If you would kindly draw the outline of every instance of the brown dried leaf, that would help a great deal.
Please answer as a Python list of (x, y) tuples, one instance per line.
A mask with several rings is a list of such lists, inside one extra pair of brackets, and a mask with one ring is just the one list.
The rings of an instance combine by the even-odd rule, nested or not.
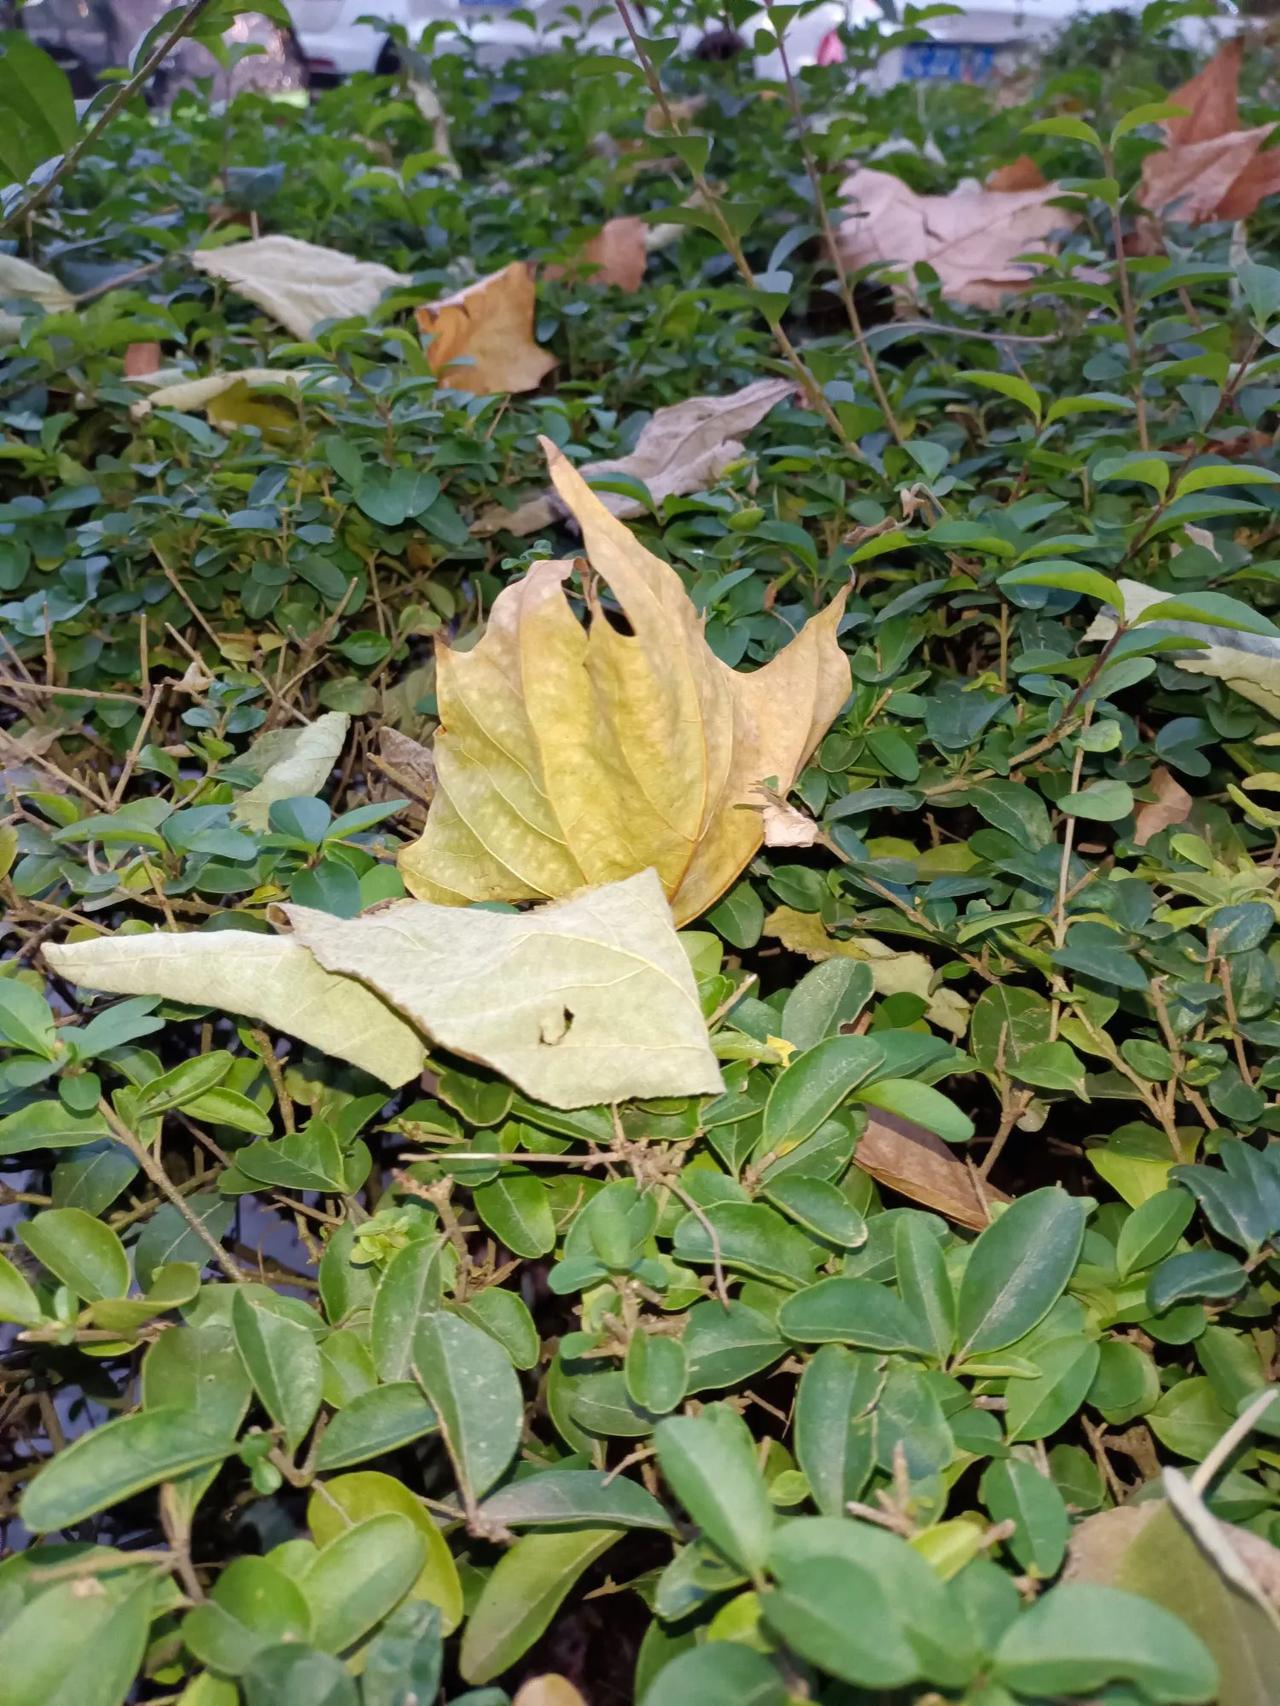
[(428, 747), (388, 725), (379, 730), (379, 753), (373, 762), (391, 786), (378, 788), (376, 798), (391, 798), (395, 793), (408, 796), (411, 803), (400, 814), (409, 826), (419, 831), (424, 827), (429, 806), (437, 785), (437, 773), (433, 755)]
[[(621, 473), (643, 481), (658, 504), (671, 495), (683, 495), (710, 487), (726, 467), (745, 453), (740, 437), (757, 425), (776, 405), (796, 391), (792, 379), (767, 378), (723, 397), (700, 396), (658, 409), (640, 433), (633, 451), (621, 458), (584, 464), (578, 471), (584, 478)], [(520, 536), (547, 528), (564, 515), (564, 508), (549, 491), (511, 511), (494, 505), (478, 518), (474, 531), (483, 534), (504, 530)], [(641, 503), (620, 494), (599, 493), (600, 502), (615, 517), (627, 518), (644, 513)]]
[(565, 265), (548, 266), (545, 271), (546, 278), (578, 280), (617, 287), (630, 293), (638, 290), (643, 281), (648, 255), (648, 228), (642, 219), (631, 215), (609, 220)]
[(162, 349), (158, 342), (129, 343), (125, 350), (123, 365), (124, 378), (138, 378), (153, 374), (160, 370), (162, 362)]
[(1013, 161), (996, 169), (987, 178), (985, 188), (993, 192), (1009, 193), (1043, 189), (1048, 184), (1037, 164), (1028, 154), (1022, 154)]
[(556, 363), (556, 358), (534, 341), (536, 296), (532, 269), (525, 262), (516, 262), (433, 304), (420, 305), (415, 314), (422, 333), (431, 335), (426, 357), (432, 371), (454, 389), (479, 394), (526, 391), (536, 388)]
[(1166, 149), (1147, 156), (1143, 164), (1141, 199), (1149, 209), (1192, 224), (1213, 220), (1242, 220), (1254, 212), (1263, 199), (1280, 191), (1280, 152), (1263, 150), (1275, 126), (1268, 124), (1248, 129), (1239, 128), (1238, 82), (1244, 49), (1242, 37), (1227, 43), (1200, 73), (1171, 95), (1171, 102), (1187, 109), (1186, 115), (1166, 121)]
[(1185, 822), (1195, 801), (1166, 767), (1162, 765), (1153, 770), (1150, 783), (1155, 793), (1155, 798), (1140, 804), (1135, 814), (1134, 842), (1139, 846), (1144, 846), (1162, 830)]
[(927, 1129), (883, 1111), (873, 1111), (859, 1140), (853, 1160), (879, 1184), (968, 1227), (979, 1231), (989, 1223), (988, 1204), (1008, 1202), (1007, 1195), (986, 1184), (980, 1191), (974, 1175), (943, 1140)]
[(841, 195), (851, 212), (838, 229), (839, 246), (845, 265), (855, 268), (884, 263), (908, 268), (927, 261), (938, 272), (944, 296), (982, 308), (997, 308), (1002, 298), (1035, 282), (1035, 267), (1015, 260), (1024, 252), (1049, 249), (1052, 234), (1074, 226), (1076, 217), (1051, 203), (1060, 190), (1055, 183), (1013, 192), (986, 188), (958, 189), (945, 196), (919, 195), (893, 174), (862, 167), (851, 174), (841, 186)]

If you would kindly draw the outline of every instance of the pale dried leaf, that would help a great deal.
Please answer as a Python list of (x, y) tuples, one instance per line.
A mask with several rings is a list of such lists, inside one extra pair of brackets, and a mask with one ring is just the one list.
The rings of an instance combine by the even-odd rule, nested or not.
[(1148, 786), (1154, 790), (1155, 799), (1138, 804), (1135, 814), (1134, 842), (1139, 846), (1144, 846), (1163, 830), (1185, 822), (1194, 802), (1193, 798), (1164, 765), (1158, 765), (1152, 772)]
[(42, 951), (55, 974), (83, 987), (114, 994), (149, 995), (235, 1013), (260, 1022), (364, 1070), (394, 1088), (420, 1075), (426, 1059), (423, 1038), (388, 1005), (353, 979), (326, 972), (306, 949), (288, 937), (225, 929), (221, 931), (114, 936), (56, 946), (46, 944)]
[[(634, 449), (626, 456), (583, 464), (578, 471), (585, 478), (621, 474), (643, 481), (657, 504), (672, 495), (684, 495), (710, 487), (726, 468), (745, 453), (740, 438), (757, 425), (777, 405), (796, 391), (792, 379), (766, 378), (725, 396), (701, 396), (657, 409), (639, 435)], [(479, 517), (474, 530), (479, 535), (502, 529), (520, 536), (551, 526), (564, 512), (551, 493), (544, 493), (512, 511), (493, 505)], [(608, 492), (597, 494), (601, 503), (616, 517), (627, 518), (644, 513), (644, 506), (634, 498)]]
[(342, 751), (350, 723), (348, 714), (328, 711), (309, 725), (273, 730), (259, 737), (237, 761), (239, 768), (248, 768), (260, 777), (258, 783), (239, 797), (232, 810), (232, 818), (258, 831), (267, 830), (270, 806), (277, 801), (319, 794)]
[[(1214, 677), (1280, 720), (1280, 641), (1238, 630), (1192, 622), (1162, 621), (1146, 624), (1149, 634), (1180, 634), (1202, 643), (1201, 648), (1161, 654), (1161, 660), (1191, 674)], [(1117, 583), (1123, 595), (1125, 619), (1130, 622), (1147, 608), (1172, 596), (1168, 593), (1126, 578)], [(1083, 636), (1088, 641), (1105, 641), (1115, 633), (1115, 617), (1100, 613)]]
[(812, 847), (818, 842), (821, 832), (818, 824), (810, 817), (789, 805), (770, 802), (764, 806), (762, 813), (765, 845), (771, 847)]
[(835, 938), (826, 931), (819, 913), (807, 913), (788, 907), (777, 907), (765, 920), (762, 933), (781, 941), (788, 950), (818, 962), (834, 957), (845, 957), (869, 964), (877, 993), (886, 996), (909, 992), (928, 1002), (925, 1018), (939, 1027), (960, 1036), (968, 1026), (968, 1005), (956, 992), (938, 984), (937, 974), (926, 956), (914, 950), (897, 950), (873, 937)]
[(539, 562), (496, 599), (484, 638), (465, 654), (437, 643), (440, 731), (434, 744), (440, 783), (423, 837), (400, 856), (401, 869), (410, 892), (444, 902), (549, 898), (655, 867), (680, 924), (698, 916), (724, 892), (759, 848), (763, 832), (753, 790), (771, 777), (785, 794), (844, 702), (850, 686), (849, 664), (837, 641), (844, 590), (762, 669), (743, 674), (721, 663), (706, 644), (702, 622), (673, 569), (646, 550), (588, 488), (558, 450), (544, 441), (555, 487), (581, 527), (591, 568), (612, 592), (633, 631), (620, 634), (591, 598), (591, 627), (584, 631), (563, 593), (574, 562)]
[[(33, 301), (50, 313), (67, 312), (75, 307), (75, 299), (55, 276), (15, 256), (0, 253), (0, 302), (9, 299), (21, 299)], [(23, 322), (22, 317), (0, 308), (0, 343), (11, 342), (19, 336)]]
[(197, 250), (191, 257), (193, 265), (208, 276), (224, 280), (239, 293), (264, 310), (300, 340), (309, 340), (321, 321), (371, 315), (387, 290), (410, 283), (408, 277), (380, 264), (357, 259), (335, 250), (285, 236), (271, 235), (212, 250)]
[(534, 1098), (560, 1108), (640, 1097), (714, 1093), (722, 1087), (690, 965), (655, 872), (649, 870), (523, 914), (469, 910), (409, 900), (349, 921), (296, 905), (282, 908), (299, 941), (327, 969), (369, 983), (445, 1048), (498, 1070)]
[[(282, 386), (298, 388), (309, 375), (307, 369), (253, 368), (195, 378), (160, 386), (130, 406), (130, 415), (136, 421), (144, 420), (158, 407), (184, 413), (213, 412), (209, 406), (239, 387), (246, 391)], [(142, 373), (134, 377), (149, 379), (152, 373)]]
[(990, 1218), (988, 1204), (1009, 1202), (1007, 1195), (986, 1184), (980, 1189), (971, 1170), (937, 1134), (889, 1113), (878, 1110), (871, 1112), (854, 1154), (854, 1161), (879, 1184), (975, 1231), (986, 1227)]
[(426, 355), (431, 370), (453, 389), (479, 394), (526, 391), (537, 387), (556, 362), (556, 357), (536, 343), (534, 336), (536, 296), (532, 270), (526, 263), (516, 262), (438, 302), (420, 306), (415, 312), (420, 331), (431, 336)]
[(1020, 254), (1050, 249), (1053, 234), (1075, 226), (1076, 217), (1051, 203), (1061, 190), (1054, 184), (1009, 193), (980, 187), (953, 191), (950, 195), (919, 195), (895, 175), (861, 167), (844, 180), (839, 194), (851, 213), (839, 226), (838, 239), (843, 261), (851, 268), (888, 264), (908, 268), (926, 261), (938, 272), (943, 294), (949, 299), (985, 308), (996, 308), (1004, 296), (1035, 283), (1036, 268), (1016, 260)]

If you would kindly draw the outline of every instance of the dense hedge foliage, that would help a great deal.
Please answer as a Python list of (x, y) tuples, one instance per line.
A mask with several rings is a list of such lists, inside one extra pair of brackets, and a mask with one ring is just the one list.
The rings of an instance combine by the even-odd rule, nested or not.
[[(560, 51), (485, 71), (456, 51), (432, 63), (460, 172), (447, 170), (406, 84), (363, 78), (301, 106), (184, 95), (163, 119), (131, 107), (11, 245), (78, 296), (66, 310), (20, 306), (0, 363), (0, 678), (4, 755), (0, 1317), (16, 1325), (2, 1402), (9, 1555), (0, 1565), (0, 1694), (14, 1706), (180, 1700), (184, 1706), (407, 1706), (408, 1701), (598, 1703), (1107, 1702), (1266, 1706), (1275, 1687), (1280, 1415), (1257, 1402), (1276, 1375), (1280, 993), (1280, 632), (1278, 628), (1280, 271), (1266, 265), (1276, 214), (1152, 230), (1133, 193), (1161, 131), (1139, 112), (1184, 53), (1158, 31), (1002, 88), (913, 84), (869, 94), (840, 65), (801, 73), (794, 94), (752, 83), (749, 61), (663, 64), (669, 98), (711, 145), (706, 171), (755, 278), (744, 282), (688, 182), (701, 160), (626, 63)], [(404, 895), (393, 855), (422, 825), (404, 757), (437, 726), (432, 638), (472, 645), (497, 594), (533, 561), (579, 548), (562, 521), (525, 540), (473, 524), (544, 485), (541, 434), (579, 462), (624, 454), (657, 407), (786, 372), (772, 319), (822, 389), (774, 407), (710, 489), (644, 506), (633, 531), (677, 570), (722, 661), (753, 670), (851, 581), (841, 632), (854, 690), (791, 795), (819, 829), (810, 846), (767, 848), (684, 938), (726, 1085), (723, 1095), (558, 1111), (439, 1048), (405, 1090), (207, 1004), (98, 999), (45, 969), (43, 946), (112, 932), (262, 930), (281, 900), (346, 918)], [(854, 279), (862, 360), (820, 234), (850, 159), (941, 195), (1030, 151), (1081, 217), (1036, 285), (992, 312), (956, 306), (924, 272), (908, 306), (871, 274)], [(409, 309), (518, 260), (561, 263), (607, 218), (636, 212), (682, 223), (635, 292), (541, 276), (535, 330), (559, 366), (536, 392), (472, 397), (434, 379)], [(413, 275), (376, 313), (298, 342), (187, 258), (250, 227), (325, 244)], [(151, 343), (189, 373), (303, 364), (323, 377), (303, 395), (246, 393), (213, 417), (160, 407), (137, 420), (125, 353)], [(328, 711), (353, 718), (340, 758), (315, 792), (238, 811), (290, 734)], [(1251, 58), (1242, 124), (1280, 113)]]

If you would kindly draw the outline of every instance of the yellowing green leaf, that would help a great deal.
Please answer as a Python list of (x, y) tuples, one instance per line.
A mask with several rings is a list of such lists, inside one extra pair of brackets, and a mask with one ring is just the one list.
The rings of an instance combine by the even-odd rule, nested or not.
[(877, 994), (887, 996), (902, 993), (916, 994), (929, 1003), (925, 1016), (931, 1023), (958, 1036), (967, 1029), (969, 1008), (963, 997), (945, 987), (933, 989), (938, 977), (926, 955), (910, 950), (897, 950), (871, 937), (836, 938), (828, 934), (818, 913), (805, 913), (785, 906), (774, 909), (764, 921), (763, 934), (779, 939), (787, 949), (818, 962), (839, 956), (868, 964)]
[(835, 634), (844, 604), (843, 592), (764, 668), (744, 675), (719, 662), (705, 642), (700, 618), (673, 570), (642, 547), (553, 447), (546, 445), (553, 484), (581, 526), (590, 566), (615, 596), (633, 632), (622, 634), (608, 622), (592, 594), (590, 629), (581, 626), (563, 593), (573, 562), (541, 562), (497, 597), (484, 638), (468, 653), (438, 647), (438, 690), (442, 729), (434, 744), (440, 782), (423, 836), (400, 857), (406, 886), (423, 899), (452, 903), (553, 898), (654, 867), (680, 924), (699, 916), (728, 888), (762, 843), (762, 822), (754, 787), (772, 777), (785, 794), (850, 691), (850, 671)]
[(255, 741), (239, 764), (256, 772), (261, 779), (235, 802), (231, 817), (257, 830), (267, 830), (270, 806), (276, 801), (319, 794), (342, 750), (350, 722), (348, 714), (329, 711), (311, 723), (298, 728), (272, 730)]

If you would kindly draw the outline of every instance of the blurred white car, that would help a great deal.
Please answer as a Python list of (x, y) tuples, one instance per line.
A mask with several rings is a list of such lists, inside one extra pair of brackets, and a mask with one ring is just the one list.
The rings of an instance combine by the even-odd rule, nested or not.
[(567, 0), (454, 0), (287, 0), (296, 34), (314, 81), (344, 76), (360, 71), (391, 71), (396, 65), (396, 48), (385, 27), (367, 20), (375, 17), (403, 25), (413, 45), (427, 25), (445, 21), (475, 44), (481, 64), (495, 65), (571, 40), (587, 51), (606, 53), (625, 51), (626, 33), (613, 3), (576, 5)]
[[(396, 50), (385, 26), (369, 20), (376, 16), (403, 25), (412, 45), (430, 23), (446, 23), (474, 44), (481, 64), (495, 65), (568, 41), (591, 53), (629, 53), (626, 34), (614, 5), (568, 0), (399, 0), (288, 0), (296, 35), (314, 82), (364, 71), (389, 71), (396, 65)], [(929, 39), (890, 48), (871, 77), (876, 87), (887, 87), (903, 81), (978, 81), (1012, 68), (1020, 53), (1049, 37), (1078, 15), (1118, 10), (1141, 12), (1147, 0), (982, 0), (955, 13), (929, 18), (920, 26)], [(809, 65), (842, 63), (847, 55), (841, 29), (871, 26), (887, 37), (899, 31), (876, 0), (828, 0), (787, 24), (784, 39), (792, 72)], [(708, 0), (706, 24), (688, 24), (680, 34), (681, 53), (725, 58), (738, 40), (745, 51), (753, 52), (760, 32), (772, 33), (763, 11), (736, 31), (725, 30)], [(779, 51), (754, 52), (755, 74), (770, 82), (784, 79)], [(1191, 45), (1208, 21), (1191, 18), (1179, 26)], [(631, 0), (638, 24), (644, 29), (642, 0)]]
[[(1020, 57), (1081, 16), (1120, 11), (1142, 14), (1148, 0), (982, 0), (977, 4), (960, 6), (955, 12), (926, 19), (919, 26), (930, 39), (892, 47), (881, 57), (870, 80), (875, 87), (886, 88), (902, 82), (978, 82), (1015, 70)], [(877, 0), (831, 0), (792, 20), (785, 32), (786, 58), (793, 73), (806, 66), (841, 63), (847, 58), (841, 29), (873, 27), (886, 37), (897, 33), (901, 26), (888, 21)], [(1180, 21), (1177, 32), (1188, 47), (1209, 45), (1236, 9), (1228, 0), (1219, 19), (1188, 18)], [(783, 55), (776, 49), (755, 53), (755, 73), (764, 80), (780, 81), (784, 79)], [(743, 32), (749, 43), (756, 43), (758, 30), (773, 34), (765, 12), (749, 21)]]

